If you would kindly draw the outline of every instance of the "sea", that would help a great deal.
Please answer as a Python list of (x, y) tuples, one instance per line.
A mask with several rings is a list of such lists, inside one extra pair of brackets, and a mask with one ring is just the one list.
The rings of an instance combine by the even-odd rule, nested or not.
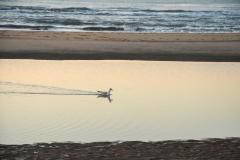
[(240, 33), (240, 0), (97, 0), (28, 0), (0, 0), (0, 30), (34, 30), (55, 31), (94, 32), (132, 32), (167, 33)]

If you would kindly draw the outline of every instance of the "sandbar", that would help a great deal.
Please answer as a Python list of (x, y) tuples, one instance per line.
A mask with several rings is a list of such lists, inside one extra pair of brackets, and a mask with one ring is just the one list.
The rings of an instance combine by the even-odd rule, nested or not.
[(29, 59), (52, 60), (138, 60), (161, 61), (192, 61), (227, 62), (240, 62), (240, 33), (134, 33), (112, 32), (67, 32), (45, 31), (30, 31), (8, 30), (0, 30), (0, 59)]

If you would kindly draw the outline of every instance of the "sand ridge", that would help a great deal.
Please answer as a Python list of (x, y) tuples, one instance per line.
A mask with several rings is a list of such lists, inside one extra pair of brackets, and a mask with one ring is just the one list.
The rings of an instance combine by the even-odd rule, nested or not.
[(220, 34), (214, 33), (134, 33), (112, 32), (71, 32), (37, 31), (16, 31), (4, 30), (0, 30), (0, 38), (25, 38), (36, 39), (63, 40), (68, 40), (91, 41), (120, 41), (143, 42), (203, 42), (236, 41), (240, 41), (240, 33), (218, 33)]
[(20, 31), (0, 30), (0, 58), (4, 59), (33, 59), (56, 60), (141, 60), (164, 61), (203, 61), (226, 62), (240, 62), (240, 33), (203, 34), (193, 33), (186, 34), (144, 33), (131, 33), (109, 32), (62, 32), (40, 31)]

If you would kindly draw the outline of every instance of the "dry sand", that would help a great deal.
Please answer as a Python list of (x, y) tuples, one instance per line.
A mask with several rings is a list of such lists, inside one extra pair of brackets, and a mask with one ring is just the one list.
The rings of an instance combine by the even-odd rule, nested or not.
[(20, 31), (0, 30), (0, 58), (11, 59), (36, 59), (59, 60), (78, 60), (82, 59), (87, 60), (102, 60), (106, 59), (111, 60), (142, 60), (177, 61), (212, 61), (235, 62), (240, 62), (240, 33), (202, 34), (195, 33), (183, 34), (168, 34), (160, 33), (156, 34), (152, 33), (121, 33), (99, 32), (61, 32), (39, 31)]
[(124, 142), (120, 143), (116, 142), (98, 142), (82, 144), (80, 143), (43, 143), (27, 145), (0, 145), (0, 159), (27, 159), (31, 160), (35, 159), (52, 160), (74, 159), (89, 160), (91, 159), (96, 160), (107, 160), (130, 159), (149, 160), (172, 159), (198, 159), (205, 160), (209, 159), (230, 160), (240, 160), (240, 138), (230, 138), (228, 139), (212, 139), (197, 141), (198, 140), (176, 141), (145, 142), (136, 141)]

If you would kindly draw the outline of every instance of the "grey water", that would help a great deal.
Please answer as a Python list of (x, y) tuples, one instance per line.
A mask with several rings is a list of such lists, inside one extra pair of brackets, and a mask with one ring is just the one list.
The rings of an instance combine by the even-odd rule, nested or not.
[(0, 29), (21, 30), (38, 30), (61, 31), (75, 31), (79, 32), (84, 31), (100, 31), (123, 32), (139, 32), (162, 33), (240, 33), (240, 0), (190, 0), (131, 0), (102, 0), (98, 1), (92, 0), (40, 0), (20, 0), (16, 1), (2, 0), (0, 2)]
[[(30, 144), (40, 142), (64, 142), (68, 141), (77, 142), (116, 141), (116, 140), (129, 141), (137, 140), (142, 141), (174, 140), (235, 137), (240, 137), (240, 63), (187, 62), (109, 61), (67, 61), (21, 60), (0, 60), (0, 144)], [(106, 91), (110, 88), (114, 88), (109, 97), (100, 97), (96, 94), (96, 90), (102, 90)]]

